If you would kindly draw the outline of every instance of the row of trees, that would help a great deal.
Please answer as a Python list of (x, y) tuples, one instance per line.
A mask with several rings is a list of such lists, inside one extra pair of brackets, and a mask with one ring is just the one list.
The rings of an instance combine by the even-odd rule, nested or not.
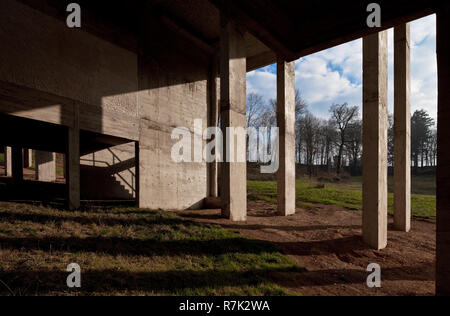
[[(355, 106), (350, 106), (346, 103), (331, 105), (328, 119), (322, 119), (315, 116), (308, 110), (308, 106), (297, 89), (295, 110), (296, 126), (296, 156), (297, 162), (307, 166), (309, 175), (312, 175), (314, 166), (323, 166), (329, 170), (335, 169), (338, 176), (344, 168), (349, 168), (353, 174), (360, 174), (362, 164), (362, 121), (360, 115), (359, 108)], [(417, 173), (418, 167), (436, 166), (437, 158), (437, 139), (434, 121), (424, 109), (414, 112), (411, 122), (411, 139), (412, 165)], [(270, 100), (267, 104), (259, 94), (250, 93), (247, 99), (247, 127), (269, 127), (276, 126), (276, 100)], [(388, 148), (388, 161), (391, 166), (394, 162), (394, 127), (393, 117), (389, 115)]]

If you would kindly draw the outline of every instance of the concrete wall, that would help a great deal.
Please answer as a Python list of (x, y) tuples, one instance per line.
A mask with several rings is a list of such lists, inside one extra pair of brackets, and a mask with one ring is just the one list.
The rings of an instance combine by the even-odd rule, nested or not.
[(0, 52), (0, 80), (5, 81), (76, 100), (86, 104), (100, 106), (124, 113), (137, 115), (137, 103), (136, 99), (137, 81), (137, 55), (133, 53), (78, 29), (69, 29), (64, 22), (48, 16), (14, 0), (2, 0), (0, 6), (0, 41), (2, 45)]
[(140, 142), (140, 206), (156, 209), (183, 209), (201, 206), (208, 193), (207, 184), (207, 168), (206, 163), (174, 163), (171, 158), (171, 148), (177, 141), (171, 140), (171, 134), (174, 127), (187, 127), (193, 136), (193, 119), (202, 119), (204, 129), (207, 127), (208, 103), (208, 79), (210, 70), (207, 58), (201, 58), (191, 45), (180, 40), (175, 41), (175, 37), (170, 34), (152, 33), (153, 28), (150, 24), (146, 29), (149, 33), (143, 37), (148, 39), (142, 46), (145, 56), (140, 59), (139, 90), (138, 102), (139, 106), (141, 135)]
[[(178, 40), (179, 35), (161, 32), (161, 28), (154, 25), (142, 28), (147, 33), (140, 44), (144, 57), (91, 34), (82, 29), (69, 29), (63, 21), (46, 15), (14, 0), (2, 0), (0, 4), (0, 41), (2, 45), (0, 52), (0, 112), (71, 126), (63, 122), (73, 123), (74, 112), (79, 113), (79, 125), (81, 129), (140, 141), (140, 206), (149, 208), (182, 209), (201, 206), (204, 198), (208, 196), (206, 163), (191, 163), (176, 164), (170, 159), (171, 148), (176, 141), (171, 139), (171, 133), (174, 127), (188, 127), (193, 134), (193, 122), (197, 117), (207, 127), (208, 104), (209, 100), (208, 83), (210, 68), (208, 57), (197, 51), (188, 41)], [(84, 164), (81, 174), (81, 187), (86, 197), (125, 198), (117, 191), (99, 190), (99, 182), (94, 173), (88, 175), (85, 169), (89, 167)], [(108, 152), (98, 153), (95, 159), (108, 160)], [(32, 89), (25, 94), (23, 89)]]

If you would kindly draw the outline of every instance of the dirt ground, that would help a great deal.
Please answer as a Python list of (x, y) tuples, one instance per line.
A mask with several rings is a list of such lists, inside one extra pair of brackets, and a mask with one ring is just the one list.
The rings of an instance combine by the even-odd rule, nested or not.
[[(302, 267), (307, 271), (293, 277), (285, 275), (273, 275), (274, 280), (278, 280), (284, 287), (306, 296), (321, 296), (325, 295), (336, 296), (384, 295), (395, 296), (430, 296), (435, 294), (435, 222), (413, 220), (411, 234), (393, 231), (391, 217), (388, 234), (389, 242), (387, 249), (380, 251), (371, 250), (362, 243), (361, 236), (362, 215), (361, 211), (352, 211), (339, 207), (320, 205), (308, 210), (299, 208), (294, 216), (286, 217), (276, 217), (276, 205), (262, 201), (248, 201), (249, 215), (247, 223), (233, 223), (220, 217), (220, 210), (194, 211), (187, 213), (179, 213), (182, 217), (200, 222), (217, 224), (223, 227), (240, 233), (247, 238), (268, 241), (276, 244)], [(381, 266), (382, 280), (382, 287), (378, 289), (367, 288), (366, 280), (370, 273), (365, 270), (370, 263), (376, 263)]]

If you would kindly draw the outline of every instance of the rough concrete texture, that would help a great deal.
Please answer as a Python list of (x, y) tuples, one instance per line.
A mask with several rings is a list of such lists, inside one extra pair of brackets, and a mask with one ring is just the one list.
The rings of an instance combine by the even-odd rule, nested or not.
[(388, 40), (387, 31), (371, 35), (363, 38), (363, 238), (365, 243), (377, 250), (384, 249), (387, 245), (387, 200), (388, 196), (387, 185), (387, 155), (388, 99)]
[(134, 143), (129, 143), (123, 145), (117, 146), (83, 156), (80, 161), (81, 165), (80, 175), (81, 189), (81, 195), (82, 199), (93, 200), (130, 200), (136, 197), (136, 186), (135, 147)]
[(394, 31), (394, 105), (394, 135), (395, 144), (394, 181), (394, 224), (395, 228), (402, 231), (409, 232), (411, 228), (411, 107), (410, 103), (411, 85), (410, 60), (410, 23), (397, 26)]
[(450, 136), (450, 91), (449, 87), (450, 83), (450, 7), (448, 4), (439, 10), (437, 16), (437, 47), (438, 69), (438, 156), (437, 179), (437, 268), (436, 291), (438, 295), (450, 295), (450, 193), (450, 146), (447, 144)]
[[(150, 32), (143, 37), (151, 39), (142, 43), (143, 53), (139, 62), (139, 87), (138, 98), (140, 121), (139, 161), (139, 206), (154, 209), (182, 210), (192, 208), (200, 208), (208, 194), (207, 180), (208, 172), (206, 162), (186, 162), (176, 163), (171, 156), (171, 148), (179, 141), (171, 138), (174, 127), (188, 128), (192, 145), (194, 137), (201, 138), (201, 133), (194, 131), (194, 119), (201, 120), (204, 129), (208, 124), (208, 108), (209, 104), (208, 81), (210, 74), (210, 69), (207, 57), (199, 59), (197, 53), (188, 42), (177, 40), (176, 36), (163, 33), (150, 25), (143, 31)], [(144, 26), (152, 21), (145, 20)], [(195, 159), (193, 151), (191, 160)], [(207, 143), (203, 140), (202, 145)]]
[(5, 166), (6, 166), (5, 170), (5, 174), (7, 177), (11, 177), (12, 175), (12, 151), (11, 147), (6, 146), (5, 149)]
[(35, 151), (35, 179), (42, 182), (52, 182), (56, 181), (56, 154), (54, 153), (42, 151)]
[[(239, 150), (245, 157), (231, 157), (236, 161), (246, 161), (246, 145), (245, 140), (241, 144), (242, 148), (237, 149), (238, 145), (238, 141), (232, 142), (225, 131), (226, 127), (241, 127), (245, 129), (246, 125), (246, 48), (243, 31), (239, 30), (235, 23), (222, 17), (221, 46), (221, 52), (220, 56), (221, 60), (221, 116), (222, 128), (224, 132), (224, 157), (231, 156), (233, 152), (237, 155)], [(232, 162), (228, 160), (222, 163), (221, 184), (222, 215), (233, 221), (245, 221), (247, 218), (247, 188), (246, 180), (247, 172), (246, 163), (238, 162)]]
[(79, 110), (75, 105), (72, 110), (72, 115), (73, 119), (72, 126), (68, 128), (67, 142), (66, 161), (66, 171), (67, 195), (68, 208), (72, 210), (80, 208), (80, 141), (79, 118)]
[(279, 128), (279, 159), (278, 182), (278, 210), (280, 215), (287, 216), (295, 214), (296, 207), (295, 194), (295, 172), (296, 168), (295, 161), (295, 62), (287, 63), (284, 61), (278, 61), (277, 76), (277, 120)]
[(1, 0), (0, 11), (0, 41), (3, 47), (9, 48), (0, 50), (0, 80), (13, 83), (79, 101), (83, 103), (137, 116), (137, 102), (136, 98), (137, 82), (137, 54), (121, 48), (81, 30), (69, 29), (64, 22), (43, 14), (18, 1), (10, 0)]

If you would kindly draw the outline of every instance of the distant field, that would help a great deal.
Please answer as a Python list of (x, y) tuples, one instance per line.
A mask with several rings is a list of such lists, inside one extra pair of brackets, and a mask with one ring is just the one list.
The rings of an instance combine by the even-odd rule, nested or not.
[(0, 163), (2, 163), (3, 165), (4, 161), (4, 154), (2, 153), (0, 153)]
[[(351, 209), (358, 210), (362, 210), (362, 189), (361, 178), (352, 178), (352, 180), (345, 183), (335, 184), (337, 183), (320, 183), (316, 181), (311, 181), (307, 179), (298, 179), (296, 182), (296, 193), (297, 205), (301, 207), (313, 207), (314, 203), (340, 206)], [(436, 199), (434, 194), (435, 190), (434, 182), (431, 177), (422, 177), (425, 179), (414, 177), (413, 182), (411, 207), (413, 216), (423, 218), (436, 218)], [(276, 182), (249, 181), (248, 186), (249, 192), (258, 198), (271, 202), (276, 202), (277, 186)], [(389, 212), (393, 214), (393, 194), (389, 193)], [(422, 194), (417, 194), (417, 192), (422, 192)]]

